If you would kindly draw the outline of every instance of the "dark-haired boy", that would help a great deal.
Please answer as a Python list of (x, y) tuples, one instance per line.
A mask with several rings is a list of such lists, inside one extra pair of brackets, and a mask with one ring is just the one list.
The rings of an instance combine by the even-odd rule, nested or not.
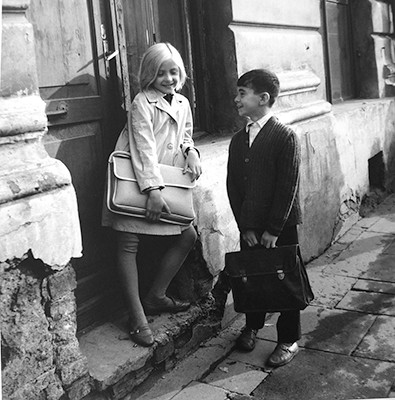
[[(298, 195), (300, 158), (300, 145), (294, 131), (280, 122), (272, 115), (271, 108), (279, 93), (279, 80), (275, 74), (265, 69), (256, 69), (243, 74), (238, 80), (235, 102), (240, 116), (248, 117), (247, 126), (235, 134), (230, 143), (228, 165), (227, 188), (230, 204), (240, 232), (241, 250), (249, 250), (258, 244), (267, 248), (298, 243), (297, 225), (301, 222), (301, 212)], [(300, 314), (299, 309), (280, 313), (277, 323), (278, 344), (266, 363), (274, 367), (279, 367), (291, 361), (298, 351), (298, 341), (301, 335)], [(239, 349), (251, 351), (255, 346), (257, 332), (264, 326), (265, 313), (246, 313), (246, 325), (236, 342)]]

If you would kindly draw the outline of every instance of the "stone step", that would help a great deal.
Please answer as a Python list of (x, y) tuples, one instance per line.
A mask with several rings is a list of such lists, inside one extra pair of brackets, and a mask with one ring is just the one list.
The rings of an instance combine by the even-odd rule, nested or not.
[(221, 328), (219, 320), (211, 317), (212, 304), (193, 305), (188, 311), (173, 315), (167, 314), (147, 318), (155, 338), (155, 344), (149, 348), (138, 346), (131, 341), (128, 334), (126, 318), (106, 323), (91, 330), (79, 338), (81, 352), (87, 359), (89, 372), (96, 390), (95, 398), (99, 398), (100, 393), (104, 393), (112, 399), (121, 399), (143, 382), (152, 374), (158, 371), (165, 371), (169, 370), (186, 357), (198, 349), (201, 343), (215, 335)]
[[(173, 369), (164, 373), (151, 376), (141, 385), (128, 396), (125, 398), (128, 400), (154, 400), (189, 399), (183, 395), (184, 388), (205, 379), (234, 349), (236, 339), (245, 323), (243, 314), (237, 314), (227, 327), (221, 330), (213, 337), (201, 344), (198, 349), (189, 356), (180, 361)], [(221, 398), (212, 393), (206, 396), (207, 393), (199, 388), (197, 396), (192, 398), (206, 399)], [(211, 387), (215, 392), (215, 386)]]

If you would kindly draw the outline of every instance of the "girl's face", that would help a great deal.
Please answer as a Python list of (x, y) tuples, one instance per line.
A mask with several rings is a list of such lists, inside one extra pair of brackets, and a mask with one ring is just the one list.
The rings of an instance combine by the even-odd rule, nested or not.
[(156, 78), (153, 83), (153, 87), (161, 92), (165, 94), (174, 94), (177, 87), (180, 81), (180, 73), (179, 68), (173, 60), (169, 60), (162, 63), (157, 74)]

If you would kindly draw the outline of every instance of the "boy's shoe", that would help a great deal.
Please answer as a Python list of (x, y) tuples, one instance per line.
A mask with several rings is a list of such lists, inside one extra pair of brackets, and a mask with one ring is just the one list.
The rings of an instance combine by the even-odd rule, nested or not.
[(238, 338), (237, 337), (236, 344), (237, 348), (244, 351), (252, 351), (255, 347), (256, 341), (256, 337), (258, 330), (249, 328), (250, 327), (245, 326), (242, 331), (242, 332)]
[(297, 342), (292, 343), (278, 343), (275, 349), (268, 359), (267, 364), (272, 367), (279, 367), (284, 365), (290, 362), (295, 356), (298, 353), (299, 349)]

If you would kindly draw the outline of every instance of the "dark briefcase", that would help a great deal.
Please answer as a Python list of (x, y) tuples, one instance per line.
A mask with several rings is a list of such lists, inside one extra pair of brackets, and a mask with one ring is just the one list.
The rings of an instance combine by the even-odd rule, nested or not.
[(301, 258), (298, 245), (289, 245), (271, 249), (261, 248), (237, 252), (225, 253), (225, 272), (229, 279), (234, 299), (234, 308), (236, 312), (278, 312), (290, 310), (304, 310), (314, 297), (305, 267)]

